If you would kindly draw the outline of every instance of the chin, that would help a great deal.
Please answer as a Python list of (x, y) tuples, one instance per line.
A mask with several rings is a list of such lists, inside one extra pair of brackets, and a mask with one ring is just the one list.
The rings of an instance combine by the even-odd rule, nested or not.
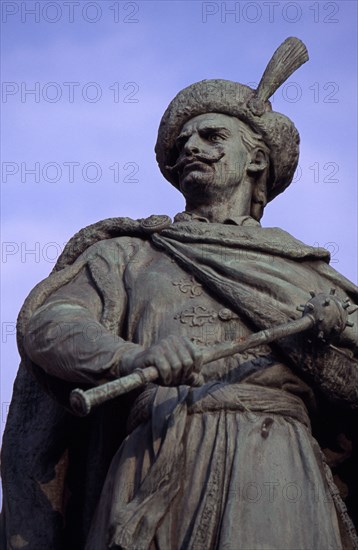
[(196, 195), (200, 191), (201, 191), (209, 187), (213, 186), (213, 178), (212, 174), (203, 173), (203, 172), (196, 171), (190, 173), (183, 178), (180, 182), (179, 188), (184, 195), (191, 195), (194, 191)]

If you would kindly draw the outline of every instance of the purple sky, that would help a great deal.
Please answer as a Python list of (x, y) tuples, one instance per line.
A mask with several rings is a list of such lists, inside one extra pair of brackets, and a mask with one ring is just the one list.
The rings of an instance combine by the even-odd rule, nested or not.
[(14, 329), (18, 311), (31, 288), (48, 274), (67, 240), (79, 229), (100, 219), (115, 216), (144, 217), (154, 213), (174, 214), (183, 209), (183, 198), (160, 175), (153, 152), (160, 117), (175, 94), (190, 83), (206, 78), (225, 78), (248, 84), (258, 82), (274, 50), (287, 36), (297, 36), (306, 43), (310, 58), (273, 97), (273, 108), (293, 119), (301, 135), (301, 156), (295, 181), (287, 191), (268, 206), (262, 221), (264, 226), (279, 226), (310, 245), (328, 247), (332, 253), (332, 266), (357, 283), (357, 59), (357, 3), (353, 1), (327, 2), (238, 2), (164, 1), (120, 2), (102, 0), (98, 2), (2, 2), (2, 313), (1, 424), (3, 429), (18, 363)]

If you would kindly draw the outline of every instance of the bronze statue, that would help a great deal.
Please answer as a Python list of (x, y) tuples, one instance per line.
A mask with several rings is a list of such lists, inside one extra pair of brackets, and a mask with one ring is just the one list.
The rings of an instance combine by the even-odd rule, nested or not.
[[(308, 246), (278, 228), (261, 228), (260, 221), (266, 204), (290, 185), (298, 162), (299, 134), (290, 119), (272, 110), (268, 98), (308, 58), (305, 46), (297, 38), (289, 38), (278, 48), (267, 67), (257, 90), (227, 80), (207, 80), (191, 85), (175, 96), (160, 122), (156, 151), (162, 174), (184, 195), (187, 207), (172, 220), (163, 214), (140, 220), (113, 217), (83, 229), (69, 241), (52, 274), (32, 291), (25, 303), (18, 320), (18, 344), (22, 356), (4, 440), (3, 457), (4, 502), (3, 524), (7, 547), (39, 550), (72, 548), (89, 550), (262, 549), (358, 549), (358, 541), (352, 519), (356, 519), (357, 475), (354, 468), (356, 438), (354, 432), (358, 395), (357, 287), (330, 267), (328, 251)], [(73, 414), (70, 397), (76, 387), (72, 403), (86, 391), (105, 402), (84, 418)], [(104, 384), (124, 377), (125, 393), (113, 400)]]

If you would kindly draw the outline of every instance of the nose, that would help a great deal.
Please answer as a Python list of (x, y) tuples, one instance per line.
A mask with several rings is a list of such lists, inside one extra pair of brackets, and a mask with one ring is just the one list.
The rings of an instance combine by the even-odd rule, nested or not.
[(187, 155), (199, 153), (200, 151), (200, 137), (198, 134), (194, 133), (186, 140), (184, 147), (184, 150)]

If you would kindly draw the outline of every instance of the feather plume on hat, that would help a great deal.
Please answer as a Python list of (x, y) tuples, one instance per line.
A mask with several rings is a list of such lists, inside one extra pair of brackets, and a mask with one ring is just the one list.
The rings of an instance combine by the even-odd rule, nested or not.
[(284, 115), (273, 111), (269, 99), (273, 94), (289, 77), (297, 69), (308, 60), (308, 52), (302, 41), (294, 37), (289, 37), (276, 50), (266, 68), (256, 90), (242, 84), (231, 81), (218, 79), (204, 80), (193, 84), (179, 92), (169, 105), (161, 119), (155, 151), (160, 170), (166, 179), (178, 188), (177, 176), (168, 168), (175, 163), (177, 156), (175, 141), (184, 124), (194, 117), (204, 113), (215, 112), (237, 117), (262, 136), (270, 151), (270, 174), (267, 186), (267, 201), (271, 200), (286, 189), (291, 182), (298, 163), (299, 151), (299, 134), (292, 121)]

